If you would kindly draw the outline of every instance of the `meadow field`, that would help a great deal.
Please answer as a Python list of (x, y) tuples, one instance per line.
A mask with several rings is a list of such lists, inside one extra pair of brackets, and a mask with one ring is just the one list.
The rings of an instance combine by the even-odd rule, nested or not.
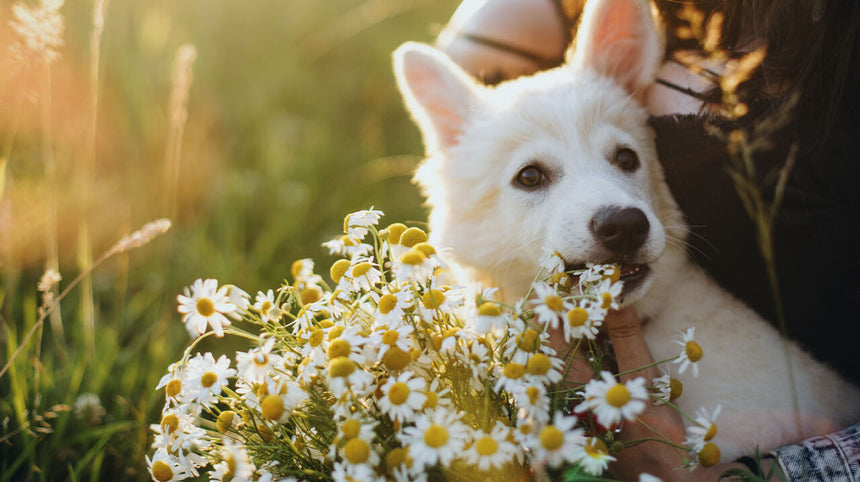
[[(409, 179), (423, 152), (418, 134), (402, 106), (390, 68), (390, 53), (405, 40), (430, 41), (457, 6), (457, 0), (229, 0), (78, 1), (0, 2), (0, 234), (0, 424), (0, 480), (147, 480), (145, 457), (150, 448), (149, 425), (158, 419), (164, 395), (154, 387), (190, 339), (177, 312), (176, 295), (198, 278), (214, 278), (252, 291), (280, 285), (295, 259), (311, 257), (327, 265), (331, 260), (320, 243), (340, 233), (344, 214), (373, 206), (392, 220), (421, 222), (426, 218), (420, 195)], [(124, 236), (157, 218), (169, 218), (173, 228), (138, 248), (114, 253), (88, 274), (92, 265)], [(86, 276), (48, 313), (47, 306), (82, 273)], [(49, 268), (61, 274), (58, 286), (47, 279), (39, 292), (37, 284)], [(22, 17), (22, 6), (55, 15)]]

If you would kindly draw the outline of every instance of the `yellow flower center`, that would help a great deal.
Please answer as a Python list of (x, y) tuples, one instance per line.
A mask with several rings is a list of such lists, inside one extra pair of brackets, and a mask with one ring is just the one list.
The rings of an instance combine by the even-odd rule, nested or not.
[(625, 384), (618, 383), (606, 391), (606, 400), (612, 407), (620, 408), (626, 405), (631, 399), (631, 395)]
[(261, 403), (261, 412), (265, 418), (275, 421), (279, 420), (285, 411), (284, 401), (279, 395), (267, 395)]
[(511, 362), (504, 366), (503, 373), (506, 378), (513, 379), (518, 379), (525, 375), (527, 369), (523, 365), (516, 363)]
[(211, 372), (205, 372), (201, 377), (201, 385), (206, 388), (208, 388), (215, 384), (218, 378), (217, 374)]
[(180, 379), (172, 379), (167, 383), (166, 388), (166, 393), (168, 397), (173, 398), (179, 395), (182, 389), (182, 383)]
[(345, 445), (343, 450), (345, 458), (352, 464), (361, 464), (367, 462), (371, 455), (370, 447), (365, 441), (359, 438), (351, 438)]
[(386, 456), (385, 461), (386, 466), (390, 471), (405, 462), (405, 450), (401, 448), (395, 448), (390, 451)]
[(410, 389), (406, 383), (402, 382), (395, 382), (389, 389), (388, 396), (391, 403), (396, 405), (400, 405), (405, 403), (410, 393)]
[(529, 328), (517, 337), (517, 348), (526, 352), (533, 353), (536, 351), (539, 346), (539, 334), (533, 329)]
[(394, 223), (386, 228), (388, 242), (392, 245), (396, 245), (400, 243), (401, 235), (402, 237), (403, 232), (407, 230), (406, 226), (400, 223)]
[(584, 325), (588, 319), (588, 312), (584, 308), (580, 307), (575, 307), (567, 313), (568, 322), (570, 327), (579, 327)]
[(353, 277), (356, 278), (363, 276), (369, 272), (371, 268), (371, 264), (368, 262), (363, 262), (356, 265), (353, 269)]
[(428, 239), (427, 235), (424, 231), (416, 227), (412, 227), (405, 230), (401, 235), (399, 241), (402, 246), (410, 248), (420, 243), (426, 242)]
[(207, 318), (211, 316), (215, 313), (215, 307), (214, 303), (211, 299), (203, 297), (198, 299), (196, 303), (196, 309), (199, 314)]
[(267, 300), (261, 304), (261, 306), (260, 311), (263, 313), (267, 313), (272, 307), (273, 306), (271, 302)]
[(436, 251), (434, 247), (428, 243), (423, 242), (417, 244), (412, 247), (412, 249), (420, 251), (425, 254), (425, 256), (429, 257), (436, 254)]
[(476, 441), (476, 450), (479, 455), (484, 456), (489, 456), (495, 454), (498, 450), (498, 442), (493, 438), (489, 436), (485, 436)]
[(169, 433), (172, 434), (178, 427), (179, 421), (178, 417), (174, 414), (169, 414), (164, 416), (161, 422), (161, 426)]
[(620, 278), (620, 270), (617, 266), (613, 266), (606, 269), (601, 279), (609, 279), (613, 283), (617, 282)]
[(549, 281), (551, 284), (555, 284), (562, 288), (569, 288), (572, 284), (572, 280), (570, 276), (565, 273), (556, 273), (551, 277)]
[(438, 394), (431, 390), (424, 392), (427, 397), (423, 407), (425, 409), (432, 409), (437, 407), (438, 403)]
[(685, 351), (688, 359), (692, 362), (697, 362), (701, 359), (703, 355), (703, 351), (701, 347), (697, 342), (693, 341), (686, 342)]
[(412, 266), (417, 266), (423, 263), (426, 259), (426, 255), (422, 252), (418, 250), (413, 249), (401, 255), (400, 260), (401, 263)]
[(683, 391), (683, 385), (681, 381), (674, 378), (670, 378), (670, 400), (674, 400), (678, 398), (682, 395)]
[(587, 442), (584, 446), (584, 449), (587, 454), (593, 458), (601, 458), (608, 455), (609, 451), (607, 445), (601, 439), (592, 437)]
[(526, 393), (529, 399), (530, 405), (534, 405), (538, 402), (540, 394), (540, 390), (534, 386), (530, 386), (526, 389)]
[(412, 357), (410, 353), (403, 350), (396, 346), (391, 346), (382, 357), (382, 361), (389, 370), (400, 370), (404, 368), (412, 361)]
[(335, 326), (329, 331), (328, 336), (329, 341), (335, 340), (337, 338), (345, 331), (345, 326), (340, 325), (336, 326)]
[(699, 463), (704, 467), (708, 467), (712, 466), (716, 464), (720, 461), (721, 456), (720, 449), (714, 444), (708, 441), (704, 446), (698, 455)]
[(236, 414), (235, 412), (228, 410), (220, 413), (216, 420), (216, 427), (219, 432), (223, 434), (228, 432), (232, 426), (233, 421)]
[(526, 368), (529, 374), (539, 376), (545, 375), (551, 368), (551, 362), (548, 356), (539, 353), (531, 356), (527, 362)]
[(294, 278), (298, 278), (300, 276), (302, 269), (304, 265), (304, 261), (302, 260), (295, 260), (291, 265), (291, 273), (293, 277)]
[(304, 288), (300, 291), (299, 296), (303, 305), (314, 303), (322, 299), (323, 293), (322, 289), (317, 286), (309, 286)]
[(539, 437), (540, 442), (543, 448), (550, 451), (556, 450), (562, 446), (564, 441), (564, 434), (553, 425), (548, 425), (541, 430)]
[(394, 345), (399, 339), (399, 335), (398, 331), (394, 330), (389, 330), (384, 332), (382, 338), (382, 343), (389, 345)]
[(329, 362), (329, 373), (331, 377), (347, 377), (355, 371), (357, 365), (353, 361), (346, 357), (339, 357)]
[(555, 295), (549, 295), (544, 297), (544, 302), (548, 308), (549, 308), (553, 311), (557, 312), (561, 312), (563, 309), (563, 301), (559, 296)]
[(717, 433), (717, 428), (716, 424), (712, 423), (711, 424), (707, 432), (704, 437), (704, 441), (708, 441), (712, 440)]
[(321, 320), (317, 323), (319, 327), (323, 329), (330, 328), (334, 326), (334, 323), (329, 319), (324, 319), (322, 320)]
[(613, 302), (613, 298), (611, 294), (605, 291), (602, 295), (602, 301), (601, 308), (606, 309), (610, 308), (610, 307)]
[(316, 347), (320, 346), (322, 342), (325, 337), (325, 333), (320, 329), (313, 329), (309, 335), (308, 342), (312, 347)]
[(386, 294), (381, 297), (378, 303), (378, 307), (380, 311), (383, 315), (388, 313), (396, 307), (397, 301), (396, 295), (392, 294)]
[(268, 358), (267, 354), (262, 352), (258, 352), (253, 358), (255, 365), (262, 367), (267, 365), (268, 362)]
[(448, 430), (442, 426), (437, 424), (433, 424), (424, 432), (424, 440), (425, 444), (431, 447), (436, 448), (442, 447), (448, 442), (449, 436)]
[(339, 282), (350, 266), (350, 260), (342, 259), (337, 261), (331, 266), (330, 271), (330, 275), (335, 284)]
[(337, 338), (328, 345), (327, 354), (330, 360), (339, 357), (347, 357), (351, 352), (352, 348), (350, 342), (342, 338)]
[(341, 429), (344, 439), (351, 439), (356, 437), (360, 434), (361, 424), (358, 420), (350, 418), (345, 421), (342, 426)]
[(172, 479), (174, 475), (173, 472), (168, 464), (160, 460), (158, 460), (152, 463), (151, 469), (154, 479), (160, 482), (166, 482)]
[(422, 297), (422, 302), (424, 307), (428, 309), (434, 309), (440, 306), (444, 302), (446, 298), (444, 294), (440, 290), (436, 289), (431, 289), (426, 292)]
[(527, 435), (531, 434), (533, 426), (529, 423), (524, 423), (518, 427), (518, 429), (522, 435)]
[(502, 313), (500, 308), (496, 303), (488, 302), (483, 302), (478, 308), (478, 316), (485, 316), (496, 317), (501, 316)]

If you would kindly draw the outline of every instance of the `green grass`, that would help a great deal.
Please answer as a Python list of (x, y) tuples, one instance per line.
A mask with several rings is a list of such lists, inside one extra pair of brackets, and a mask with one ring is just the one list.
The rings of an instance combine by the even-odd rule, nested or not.
[[(189, 339), (176, 311), (175, 295), (198, 277), (213, 277), (251, 292), (281, 283), (294, 259), (312, 256), (323, 266), (330, 260), (319, 243), (340, 232), (343, 214), (373, 205), (395, 220), (424, 220), (420, 194), (408, 180), (422, 152), (419, 135), (403, 109), (390, 70), (390, 54), (403, 40), (430, 40), (459, 2), (452, 0), (428, 0), (150, 1), (112, 0), (109, 4), (101, 52), (95, 183), (76, 178), (89, 112), (86, 108), (90, 2), (70, 2), (61, 9), (67, 21), (62, 57), (52, 69), (51, 145), (55, 154), (59, 183), (47, 184), (42, 159), (38, 100), (0, 109), (0, 139), (12, 139), (5, 190), (0, 205), (0, 357), (4, 365), (37, 320), (38, 296), (35, 285), (44, 270), (45, 193), (52, 192), (58, 197), (61, 288), (77, 274), (75, 259), (78, 222), (89, 218), (94, 255), (150, 219), (165, 216), (164, 163), (173, 57), (181, 43), (194, 43), (197, 52), (181, 158), (179, 209), (173, 219), (174, 229), (143, 248), (109, 259), (92, 277), (95, 306), (95, 351), (86, 350), (78, 290), (61, 303), (64, 337), (57, 336), (48, 323), (27, 344), (0, 380), (0, 480), (107, 480), (147, 478), (143, 456), (149, 451), (148, 425), (157, 420), (163, 395), (153, 388)], [(97, 425), (78, 418), (69, 410), (80, 393), (98, 393), (107, 413)], [(7, 107), (40, 78), (0, 73), (0, 102)], [(6, 26), (11, 2), (1, 3), (0, 21)], [(10, 36), (0, 38), (4, 52)]]

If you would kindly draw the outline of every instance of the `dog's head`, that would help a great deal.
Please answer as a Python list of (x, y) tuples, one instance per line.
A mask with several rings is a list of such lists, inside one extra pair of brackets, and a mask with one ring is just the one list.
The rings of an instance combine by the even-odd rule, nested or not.
[(543, 248), (560, 253), (570, 269), (588, 263), (620, 263), (627, 301), (639, 297), (651, 282), (653, 264), (661, 257), (666, 243), (663, 222), (675, 222), (673, 204), (664, 185), (646, 115), (640, 103), (643, 91), (653, 83), (662, 55), (662, 47), (646, 0), (590, 0), (586, 5), (576, 39), (562, 67), (488, 88), (479, 84), (443, 54), (429, 46), (409, 42), (394, 53), (396, 77), (408, 107), (422, 131), (428, 157), (416, 175), (432, 209), (429, 222), (434, 243), (475, 278), (489, 277), (511, 297), (522, 296), (539, 269), (539, 258)]

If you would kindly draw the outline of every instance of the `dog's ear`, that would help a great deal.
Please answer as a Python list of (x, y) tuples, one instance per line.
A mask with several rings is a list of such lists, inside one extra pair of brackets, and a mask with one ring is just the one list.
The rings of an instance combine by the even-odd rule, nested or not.
[(650, 0), (588, 0), (584, 8), (575, 41), (566, 54), (567, 62), (576, 67), (590, 67), (605, 75), (614, 79), (632, 93), (651, 84), (654, 80), (663, 56), (663, 43), (651, 14)]
[(404, 98), (407, 107), (421, 129), (428, 153), (443, 152), (456, 143), (463, 128), (467, 114), (477, 106), (479, 88), (478, 83), (440, 51), (427, 45), (408, 41), (394, 52), (394, 71), (398, 86)]

